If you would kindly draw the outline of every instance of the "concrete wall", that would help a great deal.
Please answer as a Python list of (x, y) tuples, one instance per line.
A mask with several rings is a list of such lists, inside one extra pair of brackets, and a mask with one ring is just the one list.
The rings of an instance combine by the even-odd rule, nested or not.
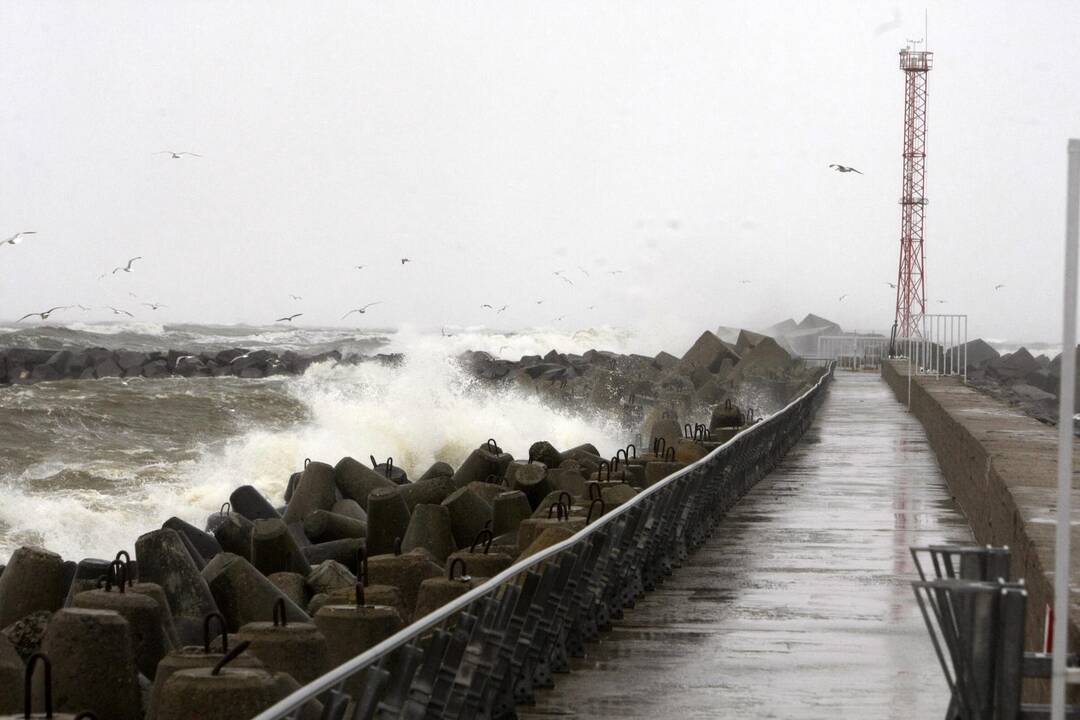
[[(910, 384), (911, 410), (923, 425), (953, 495), (962, 508), (979, 544), (1008, 545), (1012, 551), (1012, 577), (1025, 579), (1029, 591), (1026, 630), (1028, 650), (1041, 650), (1046, 604), (1053, 604), (1053, 573), (1056, 491), (1056, 430), (1026, 416), (1003, 403), (962, 385), (956, 378), (913, 377)], [(883, 366), (882, 375), (902, 403), (907, 403), (909, 387), (906, 362), (890, 361)], [(1070, 607), (1070, 650), (1080, 651), (1080, 598), (1074, 589)], [(1073, 577), (1080, 579), (1080, 552), (1073, 552)], [(1038, 683), (1038, 687), (1029, 689), (1035, 697), (1044, 697), (1048, 683)], [(1074, 517), (1073, 549), (1080, 551), (1076, 522)]]

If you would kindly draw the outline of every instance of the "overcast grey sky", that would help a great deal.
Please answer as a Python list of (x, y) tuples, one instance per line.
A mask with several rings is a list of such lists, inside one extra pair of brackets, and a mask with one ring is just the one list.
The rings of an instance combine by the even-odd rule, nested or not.
[[(0, 237), (28, 228), (40, 233), (17, 247), (0, 247), (0, 318), (10, 319), (60, 303), (121, 304), (146, 320), (261, 323), (301, 310), (310, 323), (332, 324), (356, 304), (384, 301), (359, 320), (382, 326), (480, 324), (508, 329), (552, 322), (568, 328), (592, 324), (701, 328), (724, 324), (763, 325), (813, 311), (853, 329), (887, 330), (892, 319), (898, 247), (903, 75), (896, 65), (905, 39), (923, 37), (923, 4), (859, 2), (140, 2), (8, 0), (0, 5)], [(929, 81), (927, 260), (930, 307), (971, 314), (973, 335), (1041, 340), (1059, 335), (1066, 137), (1080, 135), (1080, 2), (978, 2), (929, 3), (929, 40), (936, 59)], [(135, 254), (144, 257), (131, 275), (99, 277)], [(189, 150), (205, 157), (174, 160), (155, 151)], [(839, 175), (827, 164), (855, 165), (866, 175)], [(127, 294), (170, 305), (154, 314)], [(481, 303), (511, 306), (496, 318)], [(564, 270), (573, 287), (552, 274)]]

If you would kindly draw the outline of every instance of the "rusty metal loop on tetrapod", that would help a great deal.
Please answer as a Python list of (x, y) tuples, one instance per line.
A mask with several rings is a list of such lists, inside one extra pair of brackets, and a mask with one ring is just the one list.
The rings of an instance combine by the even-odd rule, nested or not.
[(586, 519), (586, 525), (591, 524), (593, 517), (593, 509), (598, 503), (600, 506), (600, 514), (596, 517), (602, 517), (606, 512), (606, 505), (601, 496), (601, 498), (592, 499), (590, 504)]
[(219, 509), (219, 515), (223, 516), (231, 513), (231, 502), (224, 502)]
[(357, 571), (356, 575), (357, 579), (363, 582), (368, 582), (368, 557), (365, 545), (357, 548)]
[(203, 625), (204, 653), (210, 654), (211, 650), (210, 646), (211, 642), (210, 628), (212, 620), (217, 619), (221, 630), (222, 646), (222, 652), (228, 653), (228, 631), (225, 619), (221, 613), (217, 612), (213, 612), (205, 615)]
[(247, 649), (250, 645), (250, 641), (245, 640), (237, 644), (232, 651), (225, 653), (224, 657), (215, 665), (211, 672), (211, 676), (217, 676), (224, 667)]
[(287, 617), (287, 611), (284, 597), (279, 597), (274, 601), (272, 616), (274, 627), (287, 627), (288, 622)]
[(671, 446), (666, 449), (663, 457), (666, 462), (675, 462), (676, 458), (676, 454), (675, 447)]
[[(637, 448), (635, 444), (631, 443), (626, 446), (627, 447), (623, 450), (627, 457), (627, 460), (631, 459), (637, 459)], [(632, 454), (629, 452), (632, 451)]]
[(38, 662), (42, 663), (44, 668), (45, 718), (52, 718), (53, 714), (52, 681), (52, 672), (51, 661), (45, 653), (35, 652), (28, 658), (24, 674), (24, 718), (32, 718), (32, 680), (34, 671)]
[[(458, 580), (462, 582), (467, 582), (471, 580), (471, 577), (467, 575), (467, 569), (466, 564), (463, 558), (457, 557), (448, 565), (448, 579), (451, 581)], [(455, 577), (455, 570), (460, 564), (461, 574)]]
[(480, 530), (474, 539), (469, 551), (471, 555), (476, 552), (477, 545), (483, 542), (483, 554), (487, 555), (494, 538), (492, 530), (485, 527), (484, 529)]

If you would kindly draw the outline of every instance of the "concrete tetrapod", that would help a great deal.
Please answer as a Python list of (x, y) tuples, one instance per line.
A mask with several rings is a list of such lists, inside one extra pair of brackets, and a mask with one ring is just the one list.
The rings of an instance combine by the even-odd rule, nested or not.
[[(362, 589), (358, 584), (356, 602), (351, 604), (329, 605), (323, 606), (315, 616), (315, 624), (326, 638), (331, 666), (336, 667), (391, 636), (403, 627), (403, 621), (395, 608), (365, 604)], [(356, 693), (363, 689), (364, 673), (358, 673), (345, 682), (345, 692)]]
[[(140, 693), (129, 625), (121, 616), (112, 611), (74, 608), (57, 611), (51, 619), (42, 644), (42, 653), (52, 660), (52, 699), (54, 709), (70, 712), (92, 711), (99, 718), (122, 720), (139, 720), (141, 713)], [(46, 690), (43, 673), (37, 673), (34, 679), (33, 692), (35, 707), (44, 708)]]
[(493, 510), (493, 533), (496, 537), (509, 533), (515, 533), (521, 521), (530, 517), (532, 513), (532, 509), (526, 496), (523, 492), (515, 490), (501, 493), (495, 499)]
[(334, 479), (339, 490), (344, 497), (356, 501), (364, 510), (368, 510), (368, 497), (372, 491), (380, 488), (395, 487), (392, 481), (351, 457), (342, 457), (334, 469)]
[[(467, 486), (456, 491), (440, 503), (449, 511), (450, 525), (456, 548), (466, 547), (476, 537), (479, 532), (493, 523), (492, 506)], [(445, 561), (445, 556), (440, 559)]]
[(415, 618), (421, 618), (434, 611), (478, 586), (484, 580), (469, 576), (466, 572), (465, 560), (458, 558), (449, 564), (446, 577), (431, 578), (424, 580), (420, 585), (414, 614)]
[(514, 461), (508, 469), (507, 476), (512, 488), (525, 493), (531, 507), (535, 510), (543, 499), (555, 488), (547, 478), (548, 467), (538, 462), (521, 463)]
[(222, 516), (222, 520), (213, 532), (223, 551), (239, 555), (250, 561), (251, 557), (251, 542), (254, 529), (254, 522), (238, 513), (229, 512)]
[(450, 510), (444, 505), (419, 504), (415, 507), (401, 544), (401, 551), (408, 552), (421, 548), (426, 549), (439, 563), (444, 563), (449, 554), (457, 549), (452, 529)]
[(535, 461), (544, 465), (548, 468), (557, 468), (563, 459), (559, 452), (552, 444), (546, 441), (539, 441), (530, 446), (528, 455), (529, 461)]
[(421, 481), (437, 477), (451, 478), (454, 474), (454, 468), (447, 463), (436, 460), (414, 483)]
[(261, 669), (234, 666), (223, 667), (247, 649), (247, 643), (239, 643), (213, 667), (182, 670), (172, 673), (162, 689), (157, 710), (157, 720), (188, 720), (193, 717), (202, 720), (235, 720), (254, 716), (277, 702), (281, 696), (280, 687), (273, 674)]
[(355, 588), (357, 577), (342, 564), (332, 560), (327, 560), (314, 567), (312, 571), (306, 579), (306, 585), (312, 594), (329, 593), (341, 588)]
[[(222, 660), (230, 647), (228, 631), (220, 614), (216, 613), (205, 618), (201, 633), (201, 645), (189, 645), (170, 652), (159, 664), (151, 690), (146, 716), (147, 720), (155, 720), (165, 685), (174, 673), (184, 670), (202, 668), (212, 668)], [(256, 669), (264, 669), (264, 664), (257, 657), (245, 652), (232, 660), (231, 664), (233, 668), (246, 667)], [(212, 632), (219, 628), (222, 632), (219, 638), (222, 651), (212, 648)]]
[(336, 540), (312, 545), (302, 548), (302, 552), (311, 566), (317, 565), (327, 560), (334, 560), (344, 565), (354, 572), (356, 571), (356, 559), (358, 551), (366, 546), (365, 540), (355, 538)]
[(208, 585), (194, 563), (176, 531), (169, 529), (161, 529), (139, 536), (135, 545), (140, 581), (157, 583), (164, 591), (171, 609), (177, 632), (182, 642), (191, 643), (201, 636), (202, 618), (218, 609)]
[(61, 607), (65, 596), (63, 559), (59, 555), (41, 548), (23, 546), (14, 551), (0, 578), (0, 627), (4, 627), (36, 611), (56, 611)]
[(149, 679), (153, 679), (159, 662), (173, 647), (172, 639), (166, 634), (166, 622), (171, 622), (155, 599), (146, 595), (127, 591), (122, 585), (116, 587), (106, 584), (105, 588), (86, 591), (74, 596), (72, 608), (114, 611), (128, 622), (137, 669)]
[(345, 516), (366, 523), (367, 521), (367, 514), (357, 501), (350, 498), (342, 498), (336, 502), (331, 511), (332, 513)]
[(413, 611), (420, 585), (427, 578), (443, 576), (443, 569), (422, 553), (414, 551), (403, 555), (380, 555), (369, 558), (367, 579), (370, 584), (389, 585), (398, 588), (408, 613), (403, 619), (407, 621), (414, 616)]
[(469, 548), (457, 551), (448, 558), (448, 564), (452, 564), (457, 560), (463, 561), (471, 574), (483, 578), (490, 578), (495, 576), (512, 565), (514, 559), (507, 554), (496, 552), (490, 552), (494, 536), (490, 530), (482, 530)]
[(501, 467), (498, 454), (489, 451), (485, 446), (481, 446), (470, 454), (454, 474), (453, 479), (456, 488), (466, 487), (470, 482), (479, 481), (486, 481), (489, 476), (502, 477)]
[(291, 601), (299, 607), (305, 607), (309, 599), (308, 594), (305, 577), (297, 573), (284, 572), (280, 573), (275, 573), (268, 576), (268, 580), (273, 584)]
[(153, 599), (158, 605), (162, 613), (165, 634), (174, 648), (182, 645), (175, 626), (175, 622), (164, 591), (157, 583), (140, 582), (128, 585), (127, 591), (133, 593), (144, 595)]
[(330, 510), (337, 500), (337, 488), (334, 468), (323, 462), (309, 462), (306, 466), (300, 479), (290, 499), (286, 510), (282, 518), (286, 524), (303, 521), (309, 513), (319, 509)]
[(24, 677), (24, 666), (21, 658), (6, 637), (0, 634), (0, 713), (14, 713), (23, 709), (23, 699), (22, 684)]
[(74, 576), (68, 590), (63, 606), (69, 608), (75, 595), (86, 590), (91, 590), (96, 588), (100, 577), (108, 573), (110, 566), (110, 561), (93, 558), (87, 558), (78, 562)]
[(310, 619), (304, 611), (287, 598), (285, 594), (243, 558), (229, 553), (222, 553), (209, 563), (204, 571), (204, 576), (230, 631), (236, 631), (243, 625), (268, 618), (279, 598), (285, 601), (288, 617), (291, 621), (304, 622)]
[(223, 550), (214, 536), (201, 530), (177, 517), (170, 517), (161, 527), (175, 530), (183, 536), (194, 548), (202, 558), (208, 560)]
[(251, 544), (251, 563), (266, 576), (278, 572), (294, 572), (305, 575), (310, 572), (310, 566), (295, 538), (283, 520), (279, 519), (255, 520)]
[(246, 517), (253, 522), (262, 519), (280, 519), (280, 515), (267, 498), (251, 485), (244, 485), (235, 489), (229, 496), (229, 500), (232, 510)]
[[(409, 614), (408, 610), (403, 601), (401, 592), (396, 586), (381, 585), (364, 585), (365, 604), (393, 607), (404, 620)], [(348, 604), (355, 601), (355, 586), (350, 588), (339, 588), (329, 593), (325, 593), (314, 596), (309, 603), (308, 612), (313, 617), (317, 614), (318, 610), (327, 605), (340, 604)]]
[(304, 534), (314, 542), (322, 542), (350, 538), (367, 538), (367, 525), (365, 521), (327, 511), (317, 510), (307, 516), (303, 523)]
[(366, 540), (366, 548), (369, 555), (383, 554), (393, 551), (395, 540), (404, 538), (410, 519), (410, 512), (403, 499), (400, 490), (397, 486), (376, 489), (368, 496), (368, 534)]
[(401, 486), (400, 491), (410, 511), (418, 504), (439, 504), (458, 488), (451, 478), (443, 476), (437, 476), (431, 478), (421, 479), (409, 484)]
[(270, 671), (287, 673), (300, 684), (306, 684), (330, 670), (327, 641), (316, 625), (309, 622), (289, 623), (283, 600), (274, 604), (273, 622), (257, 622), (245, 624), (235, 636), (237, 642), (249, 641), (250, 645), (248, 651), (260, 659)]

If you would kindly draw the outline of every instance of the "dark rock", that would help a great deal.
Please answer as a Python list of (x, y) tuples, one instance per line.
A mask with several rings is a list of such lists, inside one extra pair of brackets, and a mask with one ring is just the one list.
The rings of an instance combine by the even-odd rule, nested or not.
[(41, 645), (52, 613), (47, 611), (37, 611), (21, 618), (10, 624), (1, 631), (14, 648), (24, 662), (33, 654), (40, 651)]

